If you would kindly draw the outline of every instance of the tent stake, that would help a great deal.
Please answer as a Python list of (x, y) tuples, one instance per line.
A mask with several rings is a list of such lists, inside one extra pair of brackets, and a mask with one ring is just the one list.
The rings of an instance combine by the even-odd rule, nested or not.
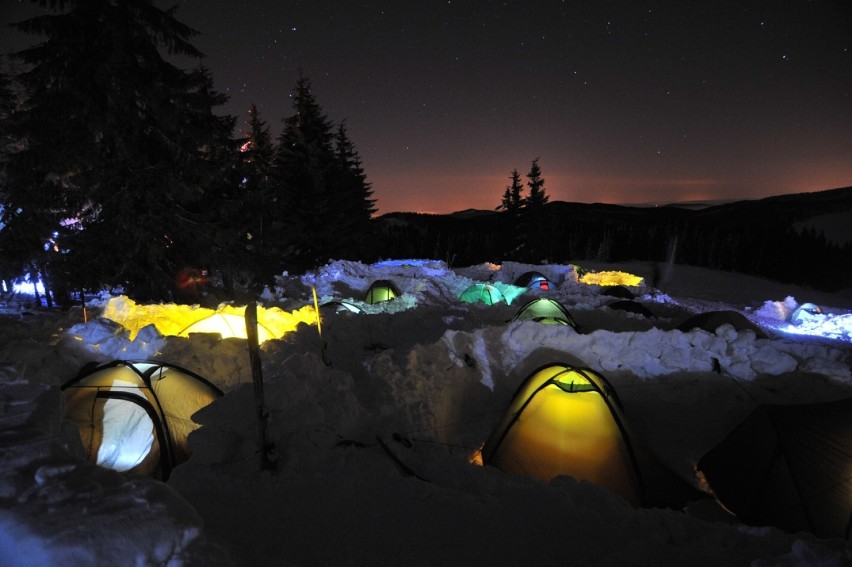
[(246, 306), (245, 317), (247, 339), (254, 389), (255, 401), (258, 420), (258, 433), (261, 459), (260, 463), (261, 469), (271, 471), (276, 469), (275, 449), (274, 444), (267, 439), (267, 424), (269, 416), (269, 411), (265, 403), (261, 360), (259, 353), (257, 307), (256, 302), (251, 302)]

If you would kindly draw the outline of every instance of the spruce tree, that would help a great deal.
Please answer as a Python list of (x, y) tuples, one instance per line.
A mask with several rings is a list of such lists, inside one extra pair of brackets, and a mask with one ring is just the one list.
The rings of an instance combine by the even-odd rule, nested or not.
[(24, 271), (24, 264), (29, 260), (29, 254), (25, 252), (21, 255), (20, 247), (13, 244), (12, 239), (15, 235), (8, 229), (4, 231), (4, 227), (8, 222), (13, 210), (8, 207), (6, 165), (10, 155), (15, 152), (15, 140), (11, 132), (11, 123), (18, 101), (13, 91), (12, 82), (7, 74), (0, 71), (0, 283), (10, 287), (14, 278), (21, 275)]
[(528, 180), (527, 184), (530, 190), (529, 194), (524, 201), (523, 214), (523, 232), (525, 240), (525, 254), (528, 261), (537, 262), (543, 260), (549, 247), (548, 240), (547, 222), (545, 216), (544, 206), (549, 199), (545, 192), (544, 187), (545, 182), (538, 162), (540, 158), (536, 158), (532, 162), (530, 170), (526, 176)]
[(323, 113), (312, 92), (309, 78), (300, 75), (292, 97), (294, 114), (283, 120), (284, 127), (279, 139), (274, 160), (275, 186), (276, 193), (272, 207), (273, 214), (271, 232), (278, 248), (273, 252), (279, 263), (275, 271), (283, 269), (301, 271), (327, 261), (333, 242), (329, 232), (329, 215), (331, 208), (332, 189), (330, 183), (335, 159), (332, 141), (332, 124)]
[(364, 253), (361, 245), (370, 227), (370, 217), (375, 211), (372, 189), (367, 181), (360, 159), (343, 124), (335, 131), (332, 123), (324, 114), (312, 92), (309, 79), (301, 74), (292, 95), (294, 114), (283, 121), (284, 127), (276, 148), (273, 171), (274, 201), (271, 205), (273, 239), (279, 246), (274, 255), (281, 260), (279, 268), (302, 271), (323, 264), (334, 256)]
[(532, 212), (538, 211), (542, 206), (548, 202), (549, 198), (546, 194), (544, 187), (545, 181), (542, 175), (540, 167), (538, 163), (539, 158), (535, 158), (532, 162), (530, 171), (525, 175), (528, 179), (527, 184), (530, 190), (529, 194), (525, 201), (525, 206)]
[(334, 145), (337, 169), (334, 190), (336, 195), (334, 199), (334, 216), (336, 220), (335, 231), (340, 247), (339, 254), (341, 258), (365, 260), (370, 253), (369, 244), (372, 216), (376, 211), (372, 188), (368, 181), (359, 155), (348, 135), (345, 123), (341, 123), (338, 127), (334, 140)]
[(268, 127), (261, 117), (256, 105), (252, 102), (248, 111), (247, 128), (243, 131), (244, 137), (240, 140), (241, 172), (240, 186), (242, 190), (245, 205), (242, 209), (243, 234), (244, 248), (250, 261), (247, 267), (253, 274), (255, 283), (271, 283), (273, 272), (269, 265), (268, 254), (271, 242), (269, 230), (272, 222), (272, 205), (276, 196), (270, 190), (275, 147)]
[(59, 0), (48, 3), (54, 14), (39, 16), (17, 24), (19, 30), (44, 36), (44, 42), (15, 54), (28, 68), (18, 78), (26, 90), (26, 104), (15, 123), (16, 135), (22, 149), (9, 158), (10, 202), (15, 207), (14, 230), (30, 227), (25, 244), (34, 256), (52, 236), (56, 251), (50, 261), (62, 270), (61, 278), (76, 288), (121, 285), (138, 299), (165, 299), (171, 293), (177, 270), (211, 256), (208, 206), (217, 193), (210, 185), (221, 181), (222, 151), (234, 122), (212, 115), (211, 109), (225, 100), (213, 90), (209, 74), (204, 71), (183, 71), (164, 59), (159, 50), (175, 55), (201, 57), (188, 40), (197, 33), (175, 19), (175, 9), (161, 10), (150, 0)]
[(511, 184), (505, 189), (501, 203), (496, 209), (508, 212), (513, 217), (517, 216), (524, 204), (523, 190), (524, 189), (520, 179), (520, 175), (517, 169), (514, 169), (510, 176)]
[(514, 169), (509, 177), (510, 181), (510, 185), (505, 188), (501, 204), (497, 209), (504, 211), (507, 216), (507, 221), (510, 237), (509, 245), (511, 250), (504, 252), (507, 258), (515, 258), (519, 248), (523, 242), (521, 222), (523, 209), (525, 200), (523, 196), (524, 187), (518, 170)]
[(235, 127), (236, 118), (229, 116), (220, 116), (214, 113), (214, 108), (227, 102), (227, 97), (215, 90), (212, 76), (208, 69), (202, 66), (194, 72), (198, 87), (191, 92), (194, 110), (186, 113), (193, 120), (187, 129), (192, 128), (191, 138), (197, 140), (199, 159), (188, 162), (194, 165), (194, 170), (186, 171), (198, 186), (203, 198), (198, 202), (200, 206), (199, 215), (201, 224), (196, 230), (206, 243), (198, 248), (197, 263), (220, 276), (227, 296), (221, 299), (233, 299), (233, 280), (236, 273), (244, 270), (247, 265), (244, 247), (243, 217), (246, 206), (244, 193), (239, 186), (242, 171), (239, 166), (239, 142), (231, 137)]

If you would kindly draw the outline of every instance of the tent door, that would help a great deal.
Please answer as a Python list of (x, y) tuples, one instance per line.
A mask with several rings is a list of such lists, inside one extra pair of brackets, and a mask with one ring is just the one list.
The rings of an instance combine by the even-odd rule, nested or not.
[[(167, 480), (172, 467), (167, 437), (158, 413), (147, 399), (130, 392), (100, 390), (95, 397), (103, 402), (102, 409), (104, 413), (102, 439), (98, 454), (97, 464), (120, 471), (132, 470), (146, 461), (151, 453), (157, 454), (157, 462), (148, 464), (154, 471), (153, 476)], [(155, 437), (150, 440), (151, 432)]]

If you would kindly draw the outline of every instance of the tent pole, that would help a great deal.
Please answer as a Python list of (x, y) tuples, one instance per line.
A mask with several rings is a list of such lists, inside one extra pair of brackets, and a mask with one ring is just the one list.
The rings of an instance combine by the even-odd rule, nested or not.
[(254, 388), (255, 402), (258, 420), (258, 435), (261, 458), (260, 462), (261, 470), (271, 471), (276, 469), (277, 461), (275, 454), (274, 443), (268, 441), (267, 432), (267, 426), (269, 415), (269, 410), (265, 403), (262, 367), (259, 353), (257, 307), (256, 302), (252, 301), (246, 307), (245, 316), (247, 339)]

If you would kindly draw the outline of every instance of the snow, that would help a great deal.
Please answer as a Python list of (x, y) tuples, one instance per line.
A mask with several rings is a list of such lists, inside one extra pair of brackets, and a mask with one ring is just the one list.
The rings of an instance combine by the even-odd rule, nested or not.
[[(651, 319), (611, 308), (601, 286), (579, 283), (575, 266), (504, 263), (452, 268), (439, 261), (407, 259), (369, 265), (338, 260), (302, 276), (285, 275), (259, 298), (264, 308), (300, 313), (296, 329), (261, 346), (270, 437), (276, 448), (277, 470), (260, 472), (253, 388), (245, 340), (210, 335), (168, 336), (144, 320), (156, 306), (138, 306), (123, 296), (91, 299), (86, 323), (79, 307), (60, 314), (7, 302), (0, 313), (0, 565), (460, 565), (465, 564), (622, 565), (847, 565), (852, 559), (850, 542), (740, 524), (708, 498), (697, 500), (683, 510), (636, 508), (604, 489), (566, 476), (545, 484), (469, 463), (502, 416), (517, 386), (535, 369), (549, 362), (582, 363), (611, 381), (639, 438), (673, 471), (695, 487), (694, 464), (759, 403), (800, 403), (852, 396), (852, 293), (827, 294), (740, 275), (676, 265), (652, 288), (653, 265), (582, 263), (583, 270), (628, 272), (647, 279), (629, 289), (657, 316)], [(193, 418), (203, 426), (190, 436), (191, 459), (174, 470), (167, 483), (107, 470), (86, 462), (75, 426), (64, 420), (64, 401), (58, 387), (91, 361), (150, 358), (171, 362), (207, 378), (227, 393)], [(563, 303), (582, 329), (510, 320), (521, 304), (542, 293)], [(765, 339), (725, 324), (712, 332), (674, 328), (695, 312), (735, 309), (770, 335)], [(491, 306), (459, 302), (459, 293), (478, 281), (495, 285), (511, 303)], [(324, 314), (321, 329), (311, 322), (312, 286), (322, 304), (333, 299), (356, 303), (365, 314)], [(396, 300), (370, 305), (361, 301), (371, 283), (379, 279), (392, 280), (402, 294)], [(528, 270), (537, 270), (557, 285), (549, 292), (531, 292), (510, 284)], [(824, 312), (792, 325), (786, 317), (805, 301), (819, 305)], [(132, 330), (102, 316), (120, 307), (126, 317), (137, 318)], [(415, 473), (406, 472), (382, 446), (382, 442)], [(202, 306), (178, 308), (198, 320)]]

